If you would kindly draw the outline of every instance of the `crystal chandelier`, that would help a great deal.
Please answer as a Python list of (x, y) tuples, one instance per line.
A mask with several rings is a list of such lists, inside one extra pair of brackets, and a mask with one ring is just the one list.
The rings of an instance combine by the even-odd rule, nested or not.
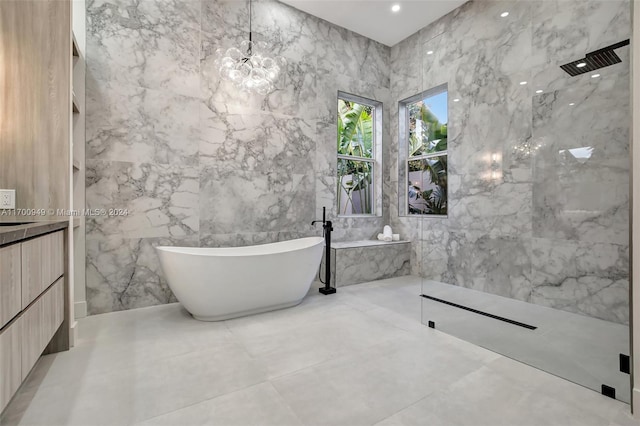
[(252, 0), (249, 0), (249, 39), (242, 41), (239, 47), (231, 47), (227, 49), (220, 48), (216, 50), (216, 58), (215, 65), (218, 69), (221, 77), (234, 83), (237, 88), (243, 91), (266, 95), (273, 91), (282, 71), (286, 66), (286, 60), (279, 56), (269, 55), (266, 43), (262, 42), (253, 42), (252, 37)]
[(531, 139), (527, 139), (527, 140), (519, 144), (514, 146), (513, 151), (516, 156), (520, 158), (527, 158), (534, 154), (543, 147), (542, 142), (532, 143)]

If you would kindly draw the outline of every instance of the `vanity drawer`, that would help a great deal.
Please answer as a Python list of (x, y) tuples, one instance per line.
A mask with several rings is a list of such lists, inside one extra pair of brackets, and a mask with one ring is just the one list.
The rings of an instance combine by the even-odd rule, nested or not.
[(64, 231), (60, 231), (33, 239), (22, 243), (22, 309), (24, 309), (44, 291), (49, 286), (63, 274), (64, 270)]
[(0, 333), (0, 412), (5, 408), (21, 384), (23, 379), (21, 363), (21, 347), (22, 325), (22, 318), (19, 318), (1, 332)]
[(62, 277), (27, 310), (22, 314), (22, 359), (21, 363), (22, 377), (25, 378), (40, 356), (63, 321), (64, 317), (64, 277)]
[(21, 288), (21, 244), (15, 244), (0, 249), (0, 329), (4, 326), (21, 311), (22, 307)]

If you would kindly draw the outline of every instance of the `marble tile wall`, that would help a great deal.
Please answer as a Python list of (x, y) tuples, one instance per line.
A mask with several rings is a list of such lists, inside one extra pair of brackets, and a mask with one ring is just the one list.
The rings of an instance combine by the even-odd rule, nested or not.
[(410, 274), (410, 243), (400, 243), (398, 244), (374, 245), (361, 247), (337, 248), (332, 248), (334, 282), (337, 287), (401, 276)]
[[(622, 63), (599, 71), (601, 78), (569, 77), (558, 65), (582, 57), (587, 52), (630, 37), (629, 0), (471, 1), (411, 36), (391, 49), (273, 0), (254, 1), (254, 37), (267, 41), (275, 52), (287, 58), (289, 65), (277, 91), (265, 97), (242, 96), (218, 77), (213, 65), (215, 49), (237, 43), (247, 35), (248, 13), (245, 2), (234, 0), (93, 0), (87, 2), (87, 208), (128, 208), (129, 216), (88, 219), (88, 306), (91, 314), (170, 302), (173, 296), (162, 279), (152, 247), (156, 245), (229, 246), (263, 243), (318, 234), (308, 223), (326, 205), (334, 221), (334, 240), (370, 239), (389, 221), (402, 238), (411, 240), (411, 272), (429, 278), (622, 323), (628, 323), (628, 201), (629, 63), (627, 50), (621, 49)], [(399, 177), (397, 101), (443, 83), (449, 85), (449, 216), (445, 218), (409, 218), (399, 214), (398, 195), (405, 188)], [(336, 218), (335, 137), (336, 94), (340, 90), (384, 102), (382, 218)], [(591, 157), (577, 159), (568, 149), (591, 147)], [(532, 155), (523, 155), (516, 147), (539, 146)], [(499, 178), (490, 178), (492, 169), (500, 172)]]
[[(630, 37), (630, 1), (548, 0), (540, 1), (471, 1), (391, 49), (390, 88), (393, 103), (435, 86), (448, 82), (449, 98), (449, 217), (417, 219), (398, 215), (398, 191), (405, 191), (403, 182), (394, 181), (387, 186), (393, 227), (414, 241), (412, 268), (424, 277), (620, 323), (628, 323), (628, 228), (629, 126), (630, 120), (628, 47), (618, 51), (624, 62), (599, 70), (600, 78), (590, 78), (593, 73), (571, 78), (558, 66), (583, 57), (588, 52)], [(532, 155), (521, 154), (520, 146), (540, 146)], [(391, 111), (391, 128), (398, 129), (397, 111)], [(568, 151), (586, 146), (588, 159), (580, 151)], [(391, 164), (397, 163), (397, 153), (391, 151)], [(491, 170), (499, 171), (499, 178), (491, 178)], [(392, 181), (399, 173), (393, 168), (390, 174)], [(392, 132), (393, 146), (397, 146), (397, 135)], [(507, 18), (499, 17), (504, 10), (510, 12)]]
[[(389, 141), (390, 48), (272, 0), (254, 0), (253, 38), (269, 42), (274, 52), (287, 58), (288, 67), (276, 91), (265, 97), (239, 95), (232, 86), (220, 80), (213, 66), (215, 49), (238, 43), (248, 35), (248, 3), (236, 0), (88, 0), (87, 13), (87, 207), (128, 209), (127, 216), (95, 217), (87, 221), (87, 292), (89, 314), (94, 314), (171, 302), (174, 298), (163, 279), (153, 248), (157, 245), (232, 246), (263, 243), (320, 234), (309, 225), (326, 205), (335, 217), (335, 161), (336, 97), (339, 90), (384, 102), (384, 139)], [(336, 218), (334, 222), (335, 240), (372, 238), (389, 218), (378, 217), (367, 219)], [(385, 146), (383, 163), (386, 167), (390, 147)]]

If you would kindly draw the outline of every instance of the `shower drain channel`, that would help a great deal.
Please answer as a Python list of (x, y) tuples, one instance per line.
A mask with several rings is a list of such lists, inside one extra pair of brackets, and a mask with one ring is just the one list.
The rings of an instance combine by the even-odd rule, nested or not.
[(451, 306), (471, 312), (488, 317), (505, 322), (524, 328), (531, 330), (537, 329), (537, 327), (524, 323), (507, 318), (485, 312), (452, 302), (446, 300), (423, 294), (419, 295), (422, 297)]

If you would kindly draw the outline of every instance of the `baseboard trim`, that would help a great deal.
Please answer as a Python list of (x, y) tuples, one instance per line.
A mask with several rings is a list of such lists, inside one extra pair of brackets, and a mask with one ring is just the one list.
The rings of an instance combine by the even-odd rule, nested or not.
[(77, 340), (78, 334), (78, 322), (74, 320), (71, 326), (69, 338), (70, 342), (69, 343), (70, 348), (74, 347)]
[(633, 417), (637, 419), (640, 419), (640, 389), (638, 388), (634, 388), (632, 392), (633, 393), (632, 397), (633, 405), (632, 407)]
[(81, 302), (76, 302), (74, 303), (74, 307), (75, 319), (78, 319), (83, 318), (87, 316), (87, 302), (85, 301), (79, 301)]

